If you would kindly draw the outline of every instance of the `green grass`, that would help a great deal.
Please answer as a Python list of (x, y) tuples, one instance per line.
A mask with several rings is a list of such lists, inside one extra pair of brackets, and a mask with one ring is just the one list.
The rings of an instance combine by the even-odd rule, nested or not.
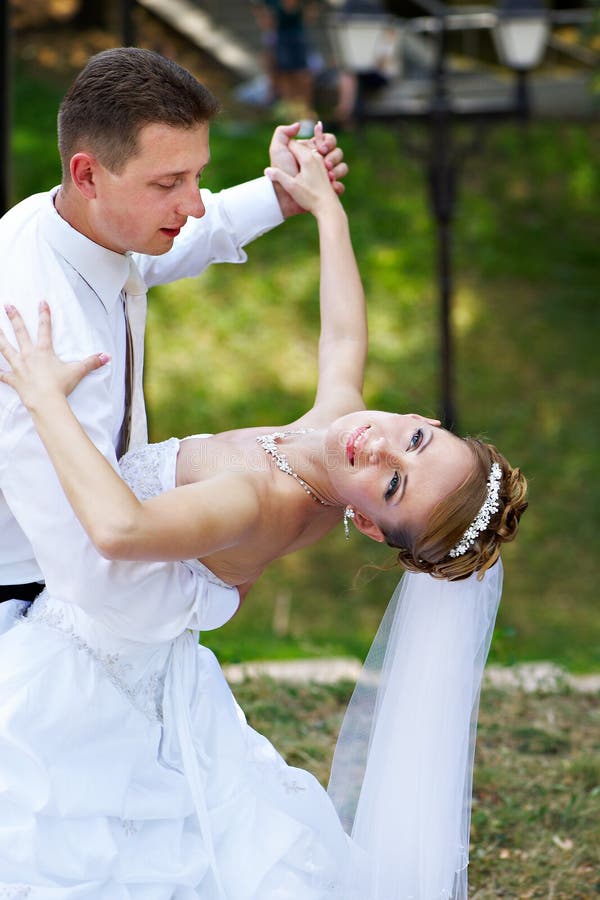
[[(490, 133), (484, 155), (468, 160), (464, 168), (455, 237), (456, 284), (454, 310), (459, 430), (488, 436), (530, 477), (530, 504), (518, 541), (505, 552), (505, 591), (491, 658), (506, 663), (547, 657), (576, 670), (600, 665), (600, 616), (597, 609), (599, 508), (597, 339), (600, 228), (598, 222), (600, 125), (534, 124), (525, 132), (509, 124)], [(314, 222), (301, 216), (255, 244), (247, 266), (215, 266), (201, 278), (154, 290), (150, 303), (146, 383), (153, 438), (292, 419), (313, 399), (317, 327), (318, 263)], [(420, 165), (407, 157), (392, 131), (376, 127), (343, 138), (351, 170), (345, 202), (369, 302), (371, 341), (365, 398), (370, 407), (436, 413), (438, 401), (437, 316), (433, 232)], [(376, 571), (394, 561), (389, 552), (355, 535), (347, 545), (340, 530), (318, 546), (277, 563), (262, 577), (234, 622), (207, 638), (223, 659), (365, 652), (399, 573)], [(60, 88), (22, 72), (17, 82), (14, 142), (14, 199), (49, 186), (60, 178), (54, 147), (54, 121)], [(225, 115), (212, 129), (212, 158), (205, 184), (215, 189), (258, 175), (265, 165), (270, 125), (232, 123)]]
[[(566, 692), (554, 694), (526, 694), (521, 691), (486, 688), (482, 691), (474, 783), (469, 875), (471, 900), (491, 900), (495, 898), (540, 898), (556, 900), (589, 900), (600, 895), (600, 859), (597, 830), (600, 813), (600, 768), (599, 717), (597, 697)], [(315, 685), (291, 686), (259, 678), (237, 686), (235, 692), (252, 726), (268, 736), (291, 764), (308, 768), (326, 785), (333, 748), (351, 686), (324, 687)]]

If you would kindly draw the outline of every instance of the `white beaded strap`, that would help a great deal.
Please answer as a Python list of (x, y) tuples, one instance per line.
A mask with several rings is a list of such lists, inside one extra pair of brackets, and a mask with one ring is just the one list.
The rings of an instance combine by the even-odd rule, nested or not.
[(256, 440), (263, 448), (267, 454), (271, 455), (274, 459), (278, 468), (283, 472), (294, 478), (301, 486), (306, 493), (316, 502), (322, 505), (329, 505), (325, 500), (321, 498), (313, 488), (293, 470), (286, 456), (278, 447), (277, 441), (290, 435), (306, 434), (314, 429), (302, 429), (293, 431), (276, 432), (269, 434), (257, 436)]
[(487, 484), (487, 496), (476, 517), (464, 533), (457, 545), (449, 553), (450, 558), (456, 558), (466, 553), (475, 542), (480, 533), (486, 530), (493, 514), (499, 510), (498, 500), (502, 475), (502, 471), (499, 463), (493, 462)]

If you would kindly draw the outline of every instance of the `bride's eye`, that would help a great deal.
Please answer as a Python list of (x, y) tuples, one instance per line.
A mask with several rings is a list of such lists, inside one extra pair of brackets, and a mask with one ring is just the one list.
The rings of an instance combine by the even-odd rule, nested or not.
[(417, 448), (421, 444), (423, 437), (423, 433), (422, 429), (418, 429), (412, 436), (409, 443), (408, 449), (413, 450)]
[(389, 500), (393, 496), (397, 489), (399, 484), (399, 476), (396, 470), (391, 480), (385, 493), (385, 501)]

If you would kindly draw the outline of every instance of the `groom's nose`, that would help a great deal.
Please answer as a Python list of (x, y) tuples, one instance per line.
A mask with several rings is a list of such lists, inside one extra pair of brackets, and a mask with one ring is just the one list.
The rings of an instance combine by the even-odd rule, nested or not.
[(195, 186), (184, 195), (181, 199), (178, 205), (177, 210), (178, 214), (183, 217), (187, 217), (191, 216), (197, 218), (201, 218), (205, 213), (205, 207), (202, 200), (200, 192), (196, 184)]

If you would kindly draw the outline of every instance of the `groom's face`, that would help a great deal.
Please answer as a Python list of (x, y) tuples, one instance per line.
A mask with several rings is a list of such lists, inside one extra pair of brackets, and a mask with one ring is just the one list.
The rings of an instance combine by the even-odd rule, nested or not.
[(203, 216), (205, 211), (200, 194), (198, 181), (210, 159), (208, 123), (202, 123), (189, 128), (175, 128), (161, 124), (150, 124), (141, 129), (138, 138), (138, 153), (129, 159), (120, 173), (115, 174), (98, 163), (95, 175), (95, 196), (90, 206), (90, 219), (96, 242), (120, 253), (132, 251), (153, 255), (160, 255), (170, 250), (176, 237), (190, 216), (197, 218)]

